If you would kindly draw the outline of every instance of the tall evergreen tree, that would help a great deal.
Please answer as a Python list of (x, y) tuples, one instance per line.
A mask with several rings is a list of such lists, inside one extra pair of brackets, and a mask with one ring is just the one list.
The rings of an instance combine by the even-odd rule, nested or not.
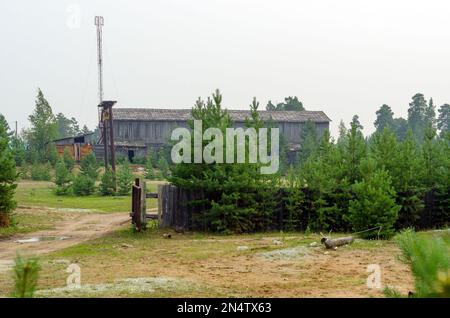
[(318, 139), (315, 123), (308, 120), (304, 125), (302, 129), (301, 137), (300, 150), (298, 154), (297, 162), (301, 167), (306, 161), (315, 151), (317, 149)]
[(390, 174), (392, 175), (395, 166), (397, 161), (398, 144), (396, 136), (392, 132), (388, 125), (381, 132), (377, 132), (373, 135), (371, 145), (370, 144), (371, 155), (375, 160), (379, 168), (384, 169)]
[(408, 125), (408, 121), (405, 119), (401, 117), (394, 119), (394, 128), (397, 139), (401, 141), (405, 139), (406, 137), (409, 126)]
[(425, 128), (426, 126), (426, 121), (427, 115), (428, 105), (423, 94), (417, 93), (412, 97), (412, 101), (409, 105), (408, 114), (408, 123), (409, 127), (411, 127), (416, 138), (420, 142), (422, 142)]
[(435, 106), (432, 98), (430, 98), (428, 105), (425, 112), (425, 125), (430, 125), (433, 127), (435, 127), (436, 121), (436, 117)]
[(55, 163), (56, 159), (56, 152), (53, 140), (57, 138), (57, 124), (50, 105), (49, 104), (41, 90), (39, 88), (34, 111), (29, 117), (31, 128), (26, 132), (26, 137), (29, 147), (29, 151), (35, 153), (35, 158), (38, 162), (43, 163), (50, 161)]
[(411, 227), (415, 225), (419, 219), (424, 206), (422, 202), (423, 192), (424, 192), (421, 186), (420, 176), (422, 175), (422, 167), (419, 151), (412, 130), (409, 129), (405, 140), (398, 145), (398, 151), (396, 156), (395, 165), (390, 173), (392, 180), (392, 184), (397, 193), (397, 204), (401, 206), (396, 224), (396, 228), (400, 228)]
[(359, 166), (361, 161), (366, 155), (366, 143), (363, 135), (361, 131), (361, 126), (359, 123), (357, 114), (355, 115), (351, 123), (351, 127), (347, 133), (346, 139), (343, 142), (343, 146), (339, 148), (343, 151), (343, 164), (347, 179), (350, 183), (354, 183), (356, 181), (360, 178), (359, 171)]
[(377, 117), (374, 123), (374, 125), (376, 129), (376, 131), (380, 132), (383, 131), (385, 127), (389, 127), (394, 130), (394, 114), (389, 106), (385, 104), (384, 103), (376, 113)]
[(0, 227), (5, 227), (9, 226), (11, 213), (16, 208), (16, 202), (14, 199), (14, 195), (17, 184), (18, 175), (16, 171), (15, 162), (9, 146), (10, 135), (8, 131), (8, 127), (6, 121), (0, 121)]
[(440, 131), (442, 137), (443, 136), (448, 132), (450, 132), (450, 105), (448, 104), (444, 104), (439, 108), (438, 113), (439, 113), (437, 121), (437, 127)]
[(395, 192), (391, 184), (391, 180), (388, 174), (385, 170), (376, 168), (376, 163), (370, 158), (364, 160), (361, 165), (361, 170), (362, 180), (355, 183), (352, 187), (355, 194), (355, 199), (351, 200), (349, 206), (350, 215), (349, 220), (352, 225), (354, 231), (365, 231), (376, 227), (380, 228), (361, 233), (364, 238), (376, 238), (379, 232), (381, 237), (388, 238), (394, 234), (394, 225), (400, 208), (395, 202)]

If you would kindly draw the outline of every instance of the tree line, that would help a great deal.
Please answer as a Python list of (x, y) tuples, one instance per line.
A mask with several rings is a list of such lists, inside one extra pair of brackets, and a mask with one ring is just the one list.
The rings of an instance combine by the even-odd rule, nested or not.
[[(204, 194), (204, 198), (190, 204), (200, 207), (193, 217), (199, 226), (210, 230), (224, 232), (248, 232), (272, 229), (328, 231), (363, 231), (375, 229), (364, 233), (365, 237), (389, 237), (398, 229), (408, 227), (424, 228), (444, 226), (450, 222), (450, 118), (447, 103), (441, 107), (436, 119), (433, 102), (426, 103), (422, 94), (416, 94), (409, 106), (406, 126), (401, 129), (395, 124), (403, 121), (395, 118), (387, 105), (383, 105), (377, 113), (376, 130), (371, 136), (364, 137), (358, 115), (354, 116), (348, 127), (341, 121), (338, 140), (333, 139), (328, 131), (319, 137), (312, 122), (304, 124), (301, 148), (295, 164), (288, 164), (276, 175), (269, 176), (258, 174), (258, 164), (179, 164), (171, 167), (172, 173), (168, 180), (182, 188)], [(210, 99), (198, 101), (192, 111), (193, 117), (203, 121), (203, 129), (218, 127), (223, 130), (232, 126), (231, 120), (221, 103), (222, 98), (218, 90)], [(258, 129), (264, 125), (257, 112), (259, 104), (255, 99), (250, 106), (252, 115), (245, 125)]]

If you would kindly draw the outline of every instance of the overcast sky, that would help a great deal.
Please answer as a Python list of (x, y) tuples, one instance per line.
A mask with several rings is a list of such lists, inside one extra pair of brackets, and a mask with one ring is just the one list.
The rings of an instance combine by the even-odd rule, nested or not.
[(56, 113), (61, 112), (93, 128), (97, 121), (97, 80), (95, 15), (104, 15), (104, 67), (105, 99), (117, 100), (120, 107), (191, 108), (198, 96), (207, 96), (217, 88), (221, 88), (226, 108), (246, 109), (255, 95), (264, 109), (268, 99), (279, 103), (285, 96), (297, 95), (308, 110), (323, 110), (332, 119), (331, 130), (335, 136), (340, 119), (348, 123), (354, 113), (359, 115), (366, 134), (372, 132), (375, 112), (383, 103), (390, 105), (397, 116), (406, 116), (409, 101), (416, 92), (423, 92), (427, 98), (432, 97), (438, 106), (450, 100), (450, 1), (339, 0), (292, 1), (282, 0), (132, 0), (77, 1), (45, 0), (0, 0), (0, 110), (11, 124), (17, 120), (20, 128), (28, 125), (28, 115), (32, 112), (37, 88), (41, 88)]

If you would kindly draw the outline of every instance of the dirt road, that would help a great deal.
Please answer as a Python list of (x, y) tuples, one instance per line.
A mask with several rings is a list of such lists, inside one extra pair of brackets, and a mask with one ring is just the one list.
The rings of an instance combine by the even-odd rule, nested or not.
[(16, 235), (0, 241), (0, 261), (9, 261), (15, 258), (17, 251), (24, 255), (40, 255), (62, 249), (103, 235), (116, 229), (121, 226), (123, 226), (129, 222), (129, 217), (126, 212), (118, 213), (76, 213), (54, 212), (64, 216), (62, 220), (56, 222), (53, 230), (40, 231), (22, 235)]

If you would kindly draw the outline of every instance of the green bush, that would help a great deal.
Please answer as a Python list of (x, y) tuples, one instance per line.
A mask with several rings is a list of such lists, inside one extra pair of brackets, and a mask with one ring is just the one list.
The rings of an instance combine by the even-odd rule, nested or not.
[(63, 158), (60, 158), (57, 163), (55, 169), (55, 174), (56, 194), (59, 195), (64, 195), (69, 193), (71, 189), (71, 182), (73, 178), (73, 177), (71, 173), (68, 169), (66, 164)]
[(415, 289), (414, 297), (450, 297), (450, 256), (448, 248), (444, 241), (440, 238), (427, 238), (417, 234), (411, 230), (406, 230), (394, 238), (401, 250), (403, 259), (410, 267), (414, 277)]
[(121, 153), (118, 153), (116, 156), (116, 160), (115, 160), (117, 165), (123, 164), (125, 162), (129, 162), (128, 157)]
[(15, 260), (14, 273), (14, 279), (15, 283), (14, 290), (12, 294), (13, 297), (22, 298), (32, 298), (36, 290), (39, 276), (39, 272), (41, 269), (37, 258), (28, 258), (24, 259), (18, 255)]
[(101, 178), (101, 182), (99, 188), (101, 194), (106, 196), (109, 195), (114, 195), (116, 192), (116, 180), (115, 176), (113, 172), (109, 167), (102, 176)]
[(72, 187), (74, 195), (82, 196), (92, 195), (95, 191), (95, 180), (85, 175), (80, 174), (75, 177)]
[(159, 172), (157, 175), (159, 180), (160, 179), (164, 179), (168, 178), (170, 174), (169, 165), (167, 161), (164, 156), (161, 155), (159, 159), (157, 165), (158, 170), (159, 168)]
[(37, 181), (49, 181), (51, 180), (51, 176), (50, 171), (51, 171), (51, 167), (50, 163), (46, 163), (48, 164), (33, 164), (31, 168), (31, 179)]
[(156, 175), (154, 169), (151, 158), (147, 158), (147, 160), (145, 168), (145, 173), (146, 173), (145, 177), (150, 180), (154, 180), (156, 179)]
[(84, 156), (80, 163), (80, 174), (81, 174), (90, 178), (94, 180), (97, 180), (99, 173), (99, 169), (97, 161), (94, 153), (92, 152), (85, 156)]
[(146, 164), (146, 157), (142, 156), (135, 156), (132, 161), (133, 164), (144, 165)]
[(117, 193), (120, 195), (127, 195), (130, 193), (133, 180), (134, 177), (131, 171), (128, 163), (127, 162), (119, 166), (116, 176), (117, 176)]

